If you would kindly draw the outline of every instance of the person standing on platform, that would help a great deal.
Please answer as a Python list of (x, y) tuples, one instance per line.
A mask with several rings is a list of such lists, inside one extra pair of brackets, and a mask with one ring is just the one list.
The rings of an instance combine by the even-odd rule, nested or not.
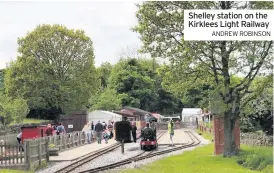
[(113, 127), (112, 122), (109, 122), (108, 127), (108, 129), (110, 133), (109, 139), (111, 139), (113, 137), (113, 133), (112, 130), (113, 132)]
[(64, 134), (65, 134), (65, 129), (63, 125), (62, 124), (61, 122), (57, 128), (57, 135)]
[[(20, 146), (22, 143), (21, 144), (22, 138), (22, 132), (20, 132), (17, 136), (17, 140)], [(21, 148), (24, 153), (24, 149), (21, 145), (19, 148), (19, 152), (20, 152)]]
[(92, 135), (91, 132), (92, 134), (91, 127), (90, 128), (91, 124), (89, 123), (86, 125), (88, 126), (86, 131), (87, 139), (88, 144), (91, 144), (92, 139)]
[(95, 126), (94, 125), (93, 120), (91, 123), (91, 128), (90, 126), (91, 130), (90, 128), (91, 132), (91, 139), (93, 140), (95, 135), (93, 134), (95, 134), (94, 131)]
[(108, 144), (109, 135), (108, 130), (104, 130), (103, 135), (104, 141), (105, 139), (105, 144)]
[(137, 128), (135, 122), (132, 127), (132, 134), (134, 142), (136, 143), (136, 134)]
[(170, 120), (169, 124), (168, 125), (168, 131), (170, 135), (171, 144), (173, 147), (173, 141), (174, 131), (174, 127), (173, 120)]
[(21, 144), (22, 132), (20, 132), (17, 136), (17, 140), (19, 144)]
[(45, 133), (46, 133), (47, 136), (53, 136), (53, 132), (54, 130), (51, 125), (52, 124), (48, 124), (47, 128)]
[(94, 131), (94, 124), (92, 120), (91, 125), (91, 130)]
[(95, 130), (98, 144), (101, 144), (102, 138), (102, 132), (104, 131), (104, 127), (103, 126), (100, 122), (99, 120), (98, 122), (95, 126)]

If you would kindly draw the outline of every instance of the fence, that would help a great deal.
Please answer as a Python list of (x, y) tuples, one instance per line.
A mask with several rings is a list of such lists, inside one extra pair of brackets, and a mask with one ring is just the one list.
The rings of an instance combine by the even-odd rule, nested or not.
[(208, 132), (212, 134), (214, 133), (214, 128), (212, 128), (213, 126), (211, 128), (201, 125), (199, 125), (198, 128), (201, 132)]
[(37, 166), (41, 166), (43, 160), (49, 161), (49, 145), (53, 143), (57, 149), (58, 147), (60, 152), (61, 151), (74, 147), (80, 146), (86, 144), (86, 136), (85, 132), (74, 132), (67, 134), (56, 136), (52, 136), (40, 138), (24, 140), (24, 144), (22, 145), (15, 144), (17, 145), (5, 144), (2, 140), (2, 144), (0, 141), (0, 169), (5, 167), (7, 168), (26, 169), (30, 169)]
[[(168, 122), (158, 122), (156, 125), (156, 129), (161, 130), (168, 130)], [(186, 122), (178, 122), (180, 123), (175, 122), (174, 125), (174, 129), (178, 129), (185, 128), (187, 127), (185, 123)]]
[(17, 145), (18, 144), (17, 137), (18, 134), (12, 134), (8, 135), (0, 136), (0, 141), (4, 141), (6, 145)]
[(38, 161), (38, 165), (41, 166), (42, 162), (42, 160), (46, 160), (48, 163), (49, 159), (49, 155), (48, 148), (49, 148), (48, 144), (48, 140), (45, 138), (37, 138), (39, 139), (30, 140), (26, 140), (25, 143), (25, 165), (26, 169), (29, 169), (36, 165)]
[(49, 144), (54, 144), (55, 147), (60, 149), (58, 150), (61, 151), (74, 147), (79, 146), (80, 146), (86, 143), (86, 136), (85, 132), (81, 131), (77, 131), (79, 132), (74, 132), (67, 134), (56, 136), (45, 137), (49, 139)]
[(22, 150), (24, 146), (22, 145), (9, 145), (2, 143), (0, 143), (0, 168), (5, 167), (15, 166), (20, 167), (20, 166), (22, 167), (26, 166), (24, 164), (25, 158), (25, 154)]

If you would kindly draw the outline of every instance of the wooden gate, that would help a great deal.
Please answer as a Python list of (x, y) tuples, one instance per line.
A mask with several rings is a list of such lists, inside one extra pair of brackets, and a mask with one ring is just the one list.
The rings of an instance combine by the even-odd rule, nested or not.
[(60, 122), (62, 122), (64, 126), (67, 133), (75, 131), (82, 131), (83, 127), (87, 124), (87, 111), (76, 111), (78, 112), (74, 112), (70, 115), (62, 115), (60, 118)]

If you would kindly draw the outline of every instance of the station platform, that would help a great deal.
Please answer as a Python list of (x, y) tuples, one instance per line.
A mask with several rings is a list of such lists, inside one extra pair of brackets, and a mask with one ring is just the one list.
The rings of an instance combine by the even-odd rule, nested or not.
[(59, 152), (59, 156), (50, 156), (49, 160), (53, 162), (60, 161), (72, 161), (90, 153), (94, 152), (101, 149), (108, 147), (113, 144), (117, 142), (117, 141), (113, 139), (109, 139), (111, 140), (108, 140), (108, 144), (105, 144), (105, 142), (103, 139), (101, 144), (98, 144), (97, 141), (94, 142), (90, 144), (86, 144), (82, 146), (70, 149), (65, 151)]
[[(186, 131), (186, 129), (178, 129), (174, 130), (173, 142), (174, 144), (179, 143), (186, 143), (191, 142), (191, 139), (189, 137), (184, 131)], [(167, 131), (158, 141), (159, 144), (171, 144), (170, 137), (169, 133)]]

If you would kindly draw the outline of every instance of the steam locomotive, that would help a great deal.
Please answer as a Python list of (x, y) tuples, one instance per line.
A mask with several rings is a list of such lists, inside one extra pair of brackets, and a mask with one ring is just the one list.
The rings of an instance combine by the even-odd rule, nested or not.
[(158, 147), (156, 131), (156, 127), (155, 127), (154, 123), (147, 123), (147, 126), (143, 129), (141, 131), (141, 139), (140, 144), (141, 150), (147, 150), (156, 149)]

